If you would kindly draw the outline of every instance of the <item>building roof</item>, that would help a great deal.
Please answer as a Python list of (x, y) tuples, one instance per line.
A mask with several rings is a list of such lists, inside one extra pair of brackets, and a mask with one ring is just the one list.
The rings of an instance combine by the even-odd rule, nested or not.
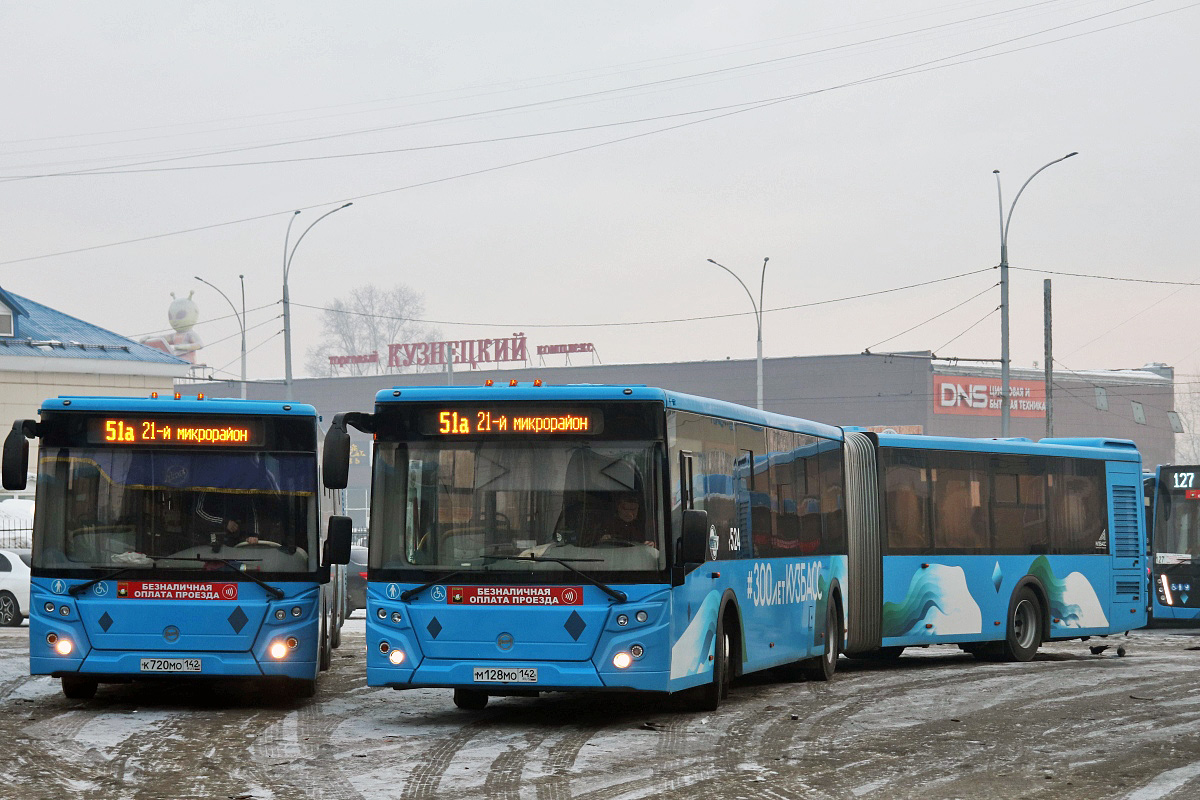
[(143, 362), (187, 367), (188, 362), (154, 348), (149, 347), (26, 298), (7, 292), (0, 288), (0, 299), (13, 309), (15, 337), (0, 336), (0, 356), (23, 356), (47, 358), (76, 359)]

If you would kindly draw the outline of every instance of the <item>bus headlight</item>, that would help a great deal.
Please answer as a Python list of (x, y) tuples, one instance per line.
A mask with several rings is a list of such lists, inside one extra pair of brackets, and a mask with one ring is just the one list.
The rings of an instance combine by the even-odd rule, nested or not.
[(268, 652), (271, 657), (277, 660), (281, 660), (286, 657), (288, 650), (287, 645), (281, 641), (276, 641), (271, 644)]
[(59, 638), (54, 645), (54, 649), (59, 655), (66, 656), (70, 654), (73, 650), (73, 644), (69, 639), (63, 638)]
[(388, 655), (388, 659), (391, 664), (398, 666), (405, 660), (404, 652), (398, 649), (392, 649)]
[(377, 617), (382, 620), (386, 618), (388, 614), (387, 610), (383, 608), (379, 608), (377, 611)]
[(638, 644), (633, 644), (630, 649), (630, 653), (634, 659), (640, 659), (644, 654), (644, 649), (642, 645)]
[(302, 608), (299, 606), (294, 606), (291, 610), (291, 615), (294, 617), (300, 617), (302, 613)]
[(274, 613), (275, 618), (278, 620), (282, 620), (286, 618), (286, 613), (284, 609), (277, 609)]
[(618, 625), (623, 627), (627, 625), (629, 621), (628, 616), (624, 614), (621, 614), (616, 617), (616, 621)]
[(619, 669), (626, 669), (631, 665), (633, 658), (629, 652), (621, 651), (614, 655), (613, 660), (613, 665)]
[(639, 623), (645, 623), (648, 619), (648, 614), (645, 610), (640, 610), (635, 614), (636, 618)]
[(44, 605), (44, 610), (48, 613), (53, 613), (55, 610), (55, 605), (52, 601), (47, 601)]

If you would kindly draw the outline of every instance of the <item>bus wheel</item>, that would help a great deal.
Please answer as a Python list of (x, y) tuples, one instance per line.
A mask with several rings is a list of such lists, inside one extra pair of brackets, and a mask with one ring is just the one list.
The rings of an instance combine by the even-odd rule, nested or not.
[(470, 689), (463, 689), (459, 688), (454, 690), (453, 695), (453, 701), (456, 707), (465, 710), (476, 711), (484, 709), (487, 705), (490, 697), (485, 693), (481, 691)]
[(694, 701), (691, 705), (694, 711), (716, 711), (722, 701), (728, 697), (733, 670), (733, 647), (730, 631), (726, 630), (723, 615), (717, 621), (713, 660), (713, 673), (711, 682), (694, 690)]
[(1029, 587), (1023, 587), (1014, 596), (1010, 606), (1006, 638), (1002, 646), (1003, 660), (1025, 662), (1032, 660), (1042, 642), (1041, 629), (1042, 610), (1036, 595)]
[(331, 660), (330, 622), (328, 609), (323, 603), (319, 640), (319, 667), (320, 671), (326, 671), (330, 669)]
[(836, 603), (831, 597), (828, 603), (824, 632), (824, 651), (820, 657), (808, 660), (805, 664), (805, 673), (808, 680), (823, 681), (831, 680), (835, 672), (842, 639), (841, 620)]
[(0, 626), (15, 627), (20, 625), (23, 619), (16, 598), (6, 590), (0, 593)]
[(98, 685), (97, 680), (79, 675), (66, 675), (61, 678), (61, 687), (64, 695), (69, 699), (84, 700), (92, 699), (96, 693)]

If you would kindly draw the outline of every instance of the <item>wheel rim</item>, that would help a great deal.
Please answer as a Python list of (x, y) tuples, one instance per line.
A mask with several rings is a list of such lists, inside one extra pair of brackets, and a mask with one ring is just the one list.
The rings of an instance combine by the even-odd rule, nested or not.
[(1021, 600), (1015, 608), (1012, 622), (1014, 639), (1018, 647), (1022, 649), (1027, 649), (1033, 646), (1037, 628), (1037, 624), (1034, 614), (1033, 604), (1026, 600)]
[(728, 634), (724, 634), (723, 639), (723, 649), (721, 661), (722, 673), (720, 677), (720, 694), (723, 699), (728, 694), (728, 690), (731, 680), (731, 664), (732, 662), (730, 650), (731, 641)]
[(15, 602), (11, 597), (0, 597), (0, 624), (8, 625), (15, 617), (16, 613)]
[(837, 631), (837, 624), (831, 612), (827, 619), (827, 624), (825, 648), (825, 657), (827, 664), (832, 665), (836, 658), (836, 646), (835, 642)]

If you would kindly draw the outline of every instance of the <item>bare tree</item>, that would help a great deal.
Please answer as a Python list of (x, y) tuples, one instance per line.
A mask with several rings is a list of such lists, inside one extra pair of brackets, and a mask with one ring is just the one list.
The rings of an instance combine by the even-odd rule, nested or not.
[[(311, 375), (321, 377), (337, 375), (360, 375), (407, 371), (403, 368), (388, 368), (388, 345), (399, 342), (436, 339), (440, 334), (436, 329), (415, 321), (424, 311), (423, 298), (408, 287), (400, 284), (388, 290), (370, 284), (354, 288), (347, 297), (333, 299), (322, 315), (323, 339), (320, 345), (307, 351), (306, 366)], [(376, 361), (357, 360), (346, 363), (334, 363), (331, 358), (366, 356), (377, 354)]]

